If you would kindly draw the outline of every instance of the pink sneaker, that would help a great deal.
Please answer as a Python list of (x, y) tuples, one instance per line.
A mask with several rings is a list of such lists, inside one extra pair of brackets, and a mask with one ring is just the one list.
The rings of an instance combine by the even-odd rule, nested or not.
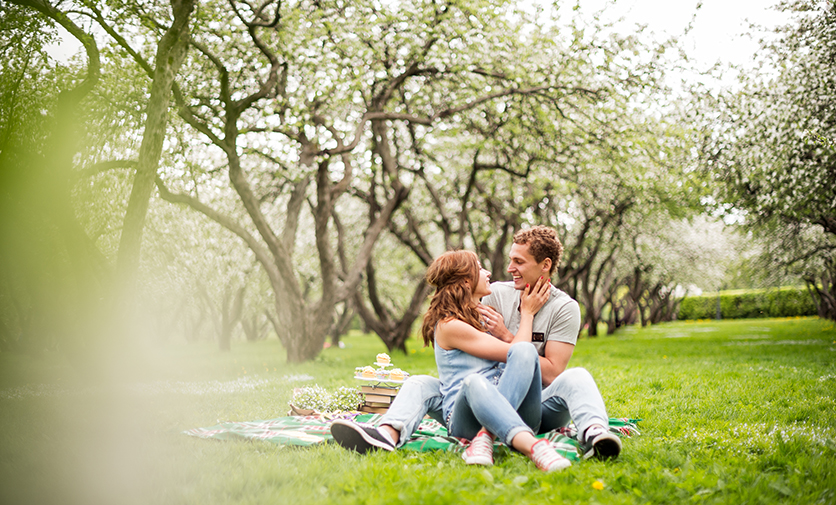
[(547, 439), (541, 439), (532, 446), (531, 451), (531, 458), (539, 469), (548, 472), (560, 470), (571, 466), (571, 462), (556, 451)]
[(462, 456), (467, 465), (476, 465), (493, 466), (493, 436), (488, 432), (484, 430), (480, 430), (472, 440), (470, 444), (464, 452)]

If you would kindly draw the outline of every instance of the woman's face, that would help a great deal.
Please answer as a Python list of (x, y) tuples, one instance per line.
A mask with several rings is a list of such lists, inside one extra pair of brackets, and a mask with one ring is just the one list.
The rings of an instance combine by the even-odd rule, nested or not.
[(485, 296), (491, 294), (490, 283), (490, 273), (479, 264), (479, 275), (477, 284), (473, 294), (474, 299), (480, 299)]

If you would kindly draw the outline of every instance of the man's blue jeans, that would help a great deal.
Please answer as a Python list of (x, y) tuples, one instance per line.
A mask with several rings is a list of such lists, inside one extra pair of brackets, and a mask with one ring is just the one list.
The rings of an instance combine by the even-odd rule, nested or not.
[[(566, 370), (550, 385), (543, 389), (541, 395), (542, 403), (540, 433), (567, 425), (573, 419), (576, 426), (582, 435), (588, 427), (597, 424), (608, 426), (608, 418), (602, 397), (592, 376), (584, 368), (572, 368)], [(431, 376), (421, 375), (408, 378), (405, 382), (390, 408), (379, 423), (389, 425), (400, 432), (399, 447), (405, 444), (417, 428), (425, 414), (446, 425), (442, 415), (442, 398), (440, 392), (440, 380)]]
[(540, 427), (540, 434), (568, 425), (572, 420), (581, 437), (590, 426), (597, 424), (608, 427), (608, 417), (603, 399), (593, 377), (586, 369), (577, 367), (565, 370), (548, 386), (542, 390), (542, 419)]
[(451, 436), (472, 439), (482, 426), (509, 446), (516, 435), (522, 432), (535, 433), (539, 427), (541, 411), (541, 387), (542, 383), (538, 353), (532, 344), (523, 342), (512, 345), (508, 351), (506, 365), (497, 385), (482, 375), (472, 374), (465, 378), (451, 410), (448, 429)]

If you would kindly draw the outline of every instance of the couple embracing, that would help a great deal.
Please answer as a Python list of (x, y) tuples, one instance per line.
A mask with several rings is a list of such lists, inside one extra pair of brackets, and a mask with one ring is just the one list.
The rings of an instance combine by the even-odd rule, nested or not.
[(555, 451), (548, 441), (534, 436), (575, 422), (585, 457), (613, 458), (621, 451), (620, 439), (608, 431), (608, 418), (601, 395), (591, 375), (583, 368), (566, 369), (579, 333), (581, 318), (578, 303), (562, 291), (552, 286), (549, 280), (559, 264), (563, 248), (554, 229), (539, 226), (517, 232), (510, 251), (508, 272), (512, 274), (514, 281), (489, 283), (490, 273), (482, 268), (475, 253), (468, 251), (450, 251), (438, 257), (427, 270), (426, 281), (436, 289), (423, 321), (422, 334), (426, 346), (433, 345), (439, 377), (421, 376), (410, 377), (376, 427), (343, 420), (334, 421), (331, 427), (332, 436), (341, 446), (363, 453), (373, 449), (394, 450), (408, 440), (426, 413), (443, 423), (451, 436), (472, 440), (462, 456), (467, 464), (493, 465), (493, 443), (496, 438), (532, 459), (540, 470), (553, 471), (570, 466), (570, 462)]

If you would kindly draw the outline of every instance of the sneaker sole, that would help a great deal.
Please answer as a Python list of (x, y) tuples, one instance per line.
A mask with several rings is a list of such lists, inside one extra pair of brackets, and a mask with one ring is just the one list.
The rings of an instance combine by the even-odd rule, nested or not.
[(462, 453), (462, 457), (466, 464), (470, 465), (493, 466), (494, 463), (492, 459), (485, 458), (477, 456), (471, 458), (470, 459), (466, 453)]
[(557, 471), (565, 469), (570, 467), (572, 462), (564, 458), (563, 460), (562, 460), (556, 465), (550, 469), (546, 470), (544, 469), (540, 469), (548, 473), (549, 472)]
[(604, 434), (596, 437), (590, 449), (583, 455), (583, 459), (589, 459), (593, 457), (604, 460), (616, 458), (620, 453), (621, 449), (620, 441), (613, 435)]
[(364, 454), (372, 450), (381, 449), (388, 451), (393, 452), (394, 448), (385, 443), (371, 437), (360, 427), (352, 423), (341, 422), (341, 420), (335, 420), (331, 425), (331, 433), (335, 441), (341, 446), (347, 449), (356, 451), (360, 454)]

